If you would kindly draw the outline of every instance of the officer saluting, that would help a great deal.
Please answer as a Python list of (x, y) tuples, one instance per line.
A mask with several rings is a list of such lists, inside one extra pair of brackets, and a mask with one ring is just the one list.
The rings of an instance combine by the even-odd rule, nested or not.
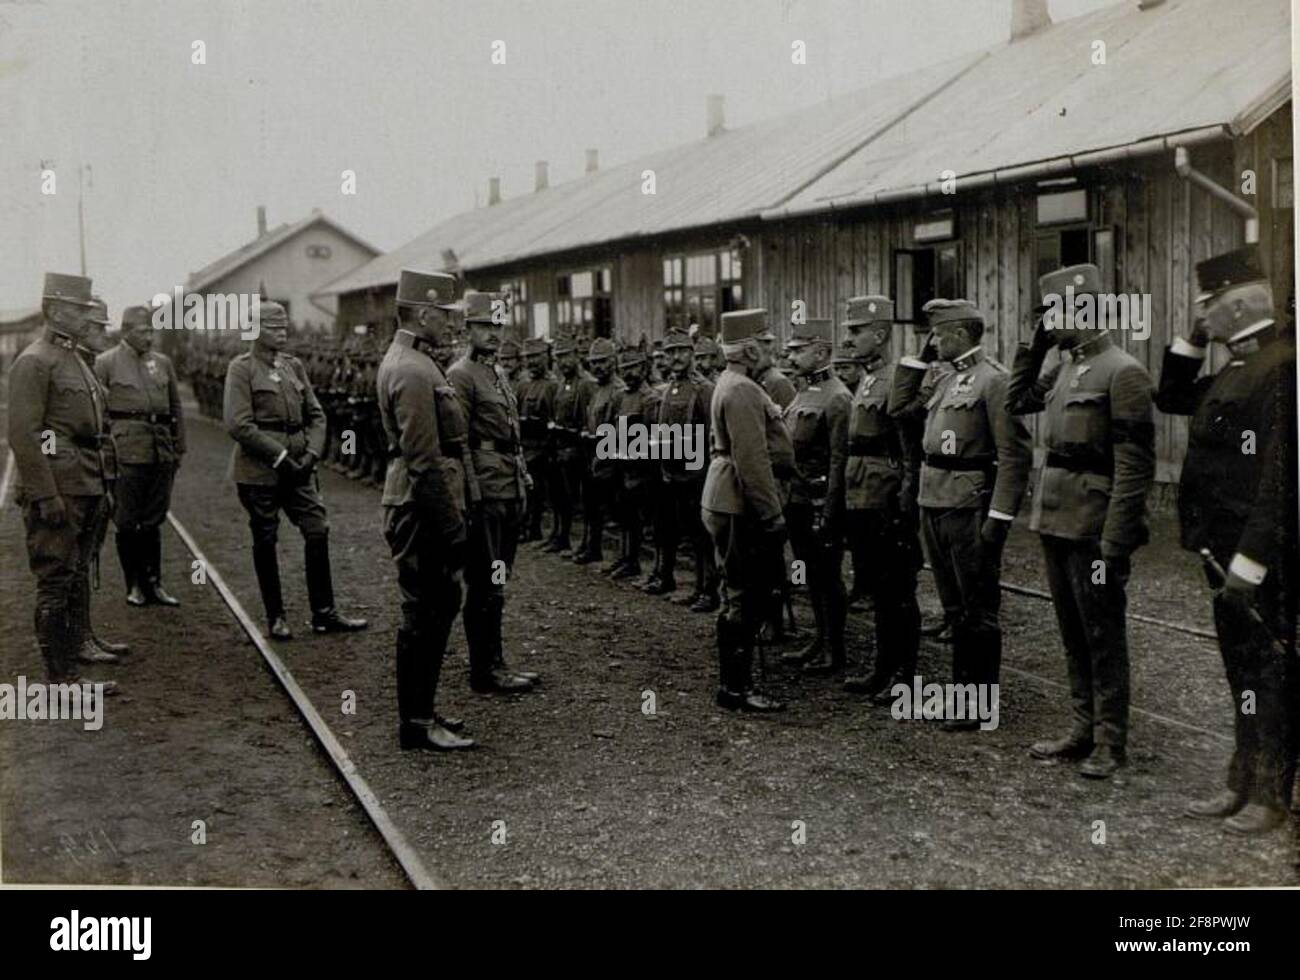
[(526, 477), (515, 398), (504, 373), (492, 363), (502, 343), (505, 315), (504, 301), (490, 293), (467, 291), (463, 299), (464, 319), (469, 332), (470, 350), (447, 371), (466, 417), (471, 461), (467, 474), (469, 520), (465, 573), (467, 592), (463, 620), (470, 658), (471, 688), (480, 693), (529, 691), (538, 679), (536, 673), (510, 670), (504, 658), (502, 631), (505, 596), (502, 575), (512, 568), (518, 544)]
[(329, 524), (314, 469), (324, 451), (325, 417), (300, 361), (286, 352), (288, 315), (279, 303), (260, 303), (260, 328), (251, 350), (234, 358), (227, 369), (224, 393), (224, 423), (237, 444), (232, 455), (232, 468), (241, 504), (248, 513), (253, 540), (253, 559), (271, 636), (284, 641), (293, 638), (285, 617), (276, 546), (279, 515), (282, 508), (303, 535), (307, 586), (312, 613), (311, 626), (316, 633), (363, 630), (367, 621), (345, 617), (335, 607), (328, 543)]
[[(106, 505), (105, 465), (101, 447), (104, 426), (102, 396), (96, 379), (74, 350), (95, 312), (90, 279), (47, 272), (44, 283), (42, 311), (45, 322), (44, 333), (17, 356), (10, 371), (8, 437), (18, 471), (17, 500), (23, 511), (30, 568), (36, 578), (35, 632), (50, 683), (79, 682), (77, 659), (85, 639), (85, 627), (79, 612), (89, 593), (89, 567), (96, 545), (101, 511)], [(112, 682), (104, 682), (106, 693), (116, 687)]]
[(107, 391), (108, 409), (118, 464), (115, 516), (117, 549), (127, 588), (126, 602), (136, 606), (154, 604), (174, 606), (180, 603), (161, 586), (161, 527), (168, 511), (175, 472), (185, 451), (185, 431), (176, 375), (169, 357), (151, 350), (154, 332), (148, 307), (132, 305), (122, 313), (122, 337), (117, 345), (95, 359), (95, 373)]
[[(1041, 535), (1049, 584), (1067, 656), (1073, 714), (1071, 730), (1063, 738), (1038, 742), (1029, 750), (1037, 758), (1086, 758), (1079, 771), (1090, 778), (1107, 778), (1125, 762), (1129, 701), (1129, 667), (1126, 631), (1126, 591), (1132, 552), (1148, 539), (1144, 501), (1156, 475), (1151, 381), (1142, 365), (1112, 343), (1107, 322), (1086, 312), (1103, 286), (1098, 268), (1080, 264), (1041, 277), (1040, 292), (1049, 309), (1030, 342), (1018, 350), (1006, 402), (1015, 415), (1045, 411), (1043, 434), (1047, 453), (1034, 499), (1030, 527)], [(1040, 379), (1044, 355), (1053, 342), (1063, 351), (1062, 363)], [(1075, 309), (1062, 301), (1075, 296)], [(1098, 582), (1099, 567), (1106, 575)]]
[(432, 357), (433, 349), (451, 335), (449, 312), (455, 309), (456, 280), (452, 275), (401, 270), (397, 292), (397, 330), (377, 372), (377, 401), (389, 458), (383, 495), (384, 533), (397, 568), (402, 617), (395, 644), (399, 718), (399, 743), (403, 749), (457, 750), (473, 747), (474, 741), (459, 736), (460, 723), (437, 715), (434, 702), (450, 632), (462, 601), (460, 571), (464, 556), (465, 533), (464, 470), (467, 428), (456, 393)]
[(723, 607), (716, 622), (720, 680), (716, 703), (727, 709), (766, 712), (781, 710), (781, 704), (754, 690), (752, 683), (752, 657), (764, 611), (779, 584), (775, 572), (781, 566), (775, 556), (783, 548), (785, 525), (774, 469), (793, 466), (793, 450), (778, 408), (753, 379), (766, 360), (763, 337), (770, 335), (766, 309), (726, 312), (722, 317), (722, 344), (727, 366), (717, 381), (711, 406), (712, 457), (701, 500), (702, 518), (715, 547), (723, 583)]
[[(1187, 451), (1180, 480), (1179, 509), (1183, 546), (1191, 550), (1208, 549), (1213, 562), (1215, 622), (1236, 718), (1236, 742), (1224, 792), (1189, 804), (1187, 812), (1196, 817), (1223, 818), (1227, 829), (1240, 834), (1262, 833), (1278, 825), (1291, 798), (1300, 735), (1300, 673), (1296, 661), (1297, 574), (1300, 570), (1296, 477), (1297, 461), (1296, 351), (1293, 340), (1275, 321), (1272, 291), (1260, 265), (1257, 244), (1199, 263), (1200, 295), (1190, 338), (1177, 340), (1165, 355), (1156, 403), (1163, 412), (1191, 416)], [(1231, 359), (1217, 374), (1198, 377), (1209, 341), (1226, 345)], [(1255, 713), (1243, 711), (1243, 695), (1254, 691)]]
[[(1008, 371), (983, 353), (984, 321), (977, 308), (967, 300), (935, 299), (924, 305), (933, 332), (921, 358), (904, 357), (895, 371), (890, 406), (896, 417), (925, 413), (919, 489), (922, 534), (940, 595), (954, 597), (960, 608), (953, 630), (953, 680), (956, 685), (998, 684), (1002, 649), (999, 583), (1003, 545), (1024, 496), (1032, 459), (1032, 443), (1024, 423), (1007, 412)], [(923, 384), (929, 373), (928, 358), (951, 362), (954, 370), (937, 380), (933, 394), (925, 401)], [(967, 713), (963, 719), (947, 718), (943, 728), (953, 731), (978, 729), (979, 722)]]
[(894, 302), (886, 296), (861, 296), (848, 299), (843, 328), (862, 362), (862, 373), (853, 395), (848, 434), (848, 458), (845, 475), (847, 536), (855, 559), (855, 590), (873, 598), (876, 658), (871, 675), (846, 678), (845, 688), (892, 701), (891, 688), (895, 682), (911, 683), (918, 653), (920, 616), (916, 593), (921, 558), (915, 518), (915, 488), (907, 469), (909, 431), (887, 412), (896, 367), (886, 357), (894, 324)]
[(834, 327), (830, 319), (808, 318), (804, 323), (792, 324), (792, 335), (786, 346), (796, 370), (804, 383), (784, 412), (784, 420), (792, 441), (796, 464), (785, 514), (794, 556), (805, 563), (809, 596), (815, 615), (817, 635), (805, 649), (787, 654), (783, 659), (804, 663), (805, 672), (820, 673), (842, 670), (845, 664), (844, 634), (847, 605), (841, 573), (845, 499), (844, 486), (851, 394), (830, 369)]

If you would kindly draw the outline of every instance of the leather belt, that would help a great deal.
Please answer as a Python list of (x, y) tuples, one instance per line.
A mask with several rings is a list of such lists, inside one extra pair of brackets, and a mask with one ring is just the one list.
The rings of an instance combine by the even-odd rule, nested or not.
[(1104, 459), (1094, 456), (1067, 454), (1049, 451), (1046, 455), (1044, 466), (1058, 468), (1077, 473), (1089, 473), (1113, 478), (1113, 459)]
[(505, 455), (513, 455), (517, 449), (517, 444), (512, 440), (494, 440), (471, 437), (469, 443), (471, 450), (494, 452)]
[(119, 420), (136, 420), (147, 421), (151, 423), (174, 423), (174, 416), (170, 413), (153, 413), (141, 411), (130, 411), (109, 409), (107, 413), (110, 419)]
[(889, 438), (879, 437), (865, 437), (856, 439), (850, 443), (848, 453), (849, 457), (885, 457), (894, 458), (896, 454), (895, 447)]
[(281, 432), (291, 435), (303, 431), (303, 426), (299, 423), (293, 423), (285, 421), (256, 421), (255, 423), (258, 428), (266, 431)]
[(71, 435), (70, 438), (74, 445), (86, 449), (99, 449), (111, 440), (109, 436), (100, 434), (101, 435)]
[(965, 457), (926, 453), (925, 463), (933, 469), (960, 472), (986, 472), (996, 468), (997, 462), (996, 456), (986, 454), (982, 455)]

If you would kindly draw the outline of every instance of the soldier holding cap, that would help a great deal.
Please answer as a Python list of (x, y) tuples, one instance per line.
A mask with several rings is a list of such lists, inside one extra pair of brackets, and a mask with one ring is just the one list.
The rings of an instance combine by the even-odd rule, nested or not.
[(907, 478), (908, 430), (889, 414), (888, 401), (897, 367), (887, 359), (894, 322), (894, 304), (890, 298), (878, 295), (849, 298), (842, 327), (853, 350), (862, 360), (862, 373), (852, 399), (845, 480), (847, 538), (855, 560), (855, 590), (872, 597), (874, 610), (875, 659), (871, 675), (845, 678), (846, 689), (893, 701), (890, 692), (895, 682), (911, 683), (915, 671), (919, 642), (920, 616), (916, 593), (921, 557), (915, 515), (915, 485)]
[[(548, 353), (545, 338), (527, 338), (523, 345), (524, 369), (526, 376), (516, 385), (523, 452), (526, 465), (534, 484), (533, 492), (528, 495), (528, 512), (523, 541), (542, 541), (542, 512), (554, 492), (554, 413), (557, 382), (549, 376), (547, 365)], [(554, 520), (551, 536), (546, 543), (552, 543), (558, 533), (558, 520)]]
[[(955, 597), (960, 609), (953, 627), (953, 679), (960, 693), (975, 693), (969, 685), (994, 685), (999, 681), (1003, 639), (999, 621), (1001, 560), (1006, 537), (1024, 496), (1032, 459), (1032, 442), (1025, 424), (1007, 411), (1008, 370), (985, 354), (981, 345), (985, 324), (978, 310), (970, 301), (935, 299), (924, 306), (933, 333), (922, 358), (904, 357), (896, 367), (890, 403), (894, 415), (925, 414), (919, 489), (922, 536), (941, 596)], [(928, 403), (921, 401), (922, 386), (932, 360), (951, 361), (954, 371), (938, 379)], [(950, 731), (978, 729), (979, 722), (968, 709), (957, 719), (954, 704), (943, 726)]]
[(716, 622), (720, 681), (716, 702), (726, 709), (765, 712), (778, 711), (784, 706), (753, 689), (752, 658), (765, 608), (777, 590), (776, 572), (786, 532), (776, 472), (793, 468), (794, 452), (778, 408), (754, 379), (768, 359), (762, 338), (770, 335), (767, 310), (753, 309), (722, 314), (722, 342), (727, 365), (715, 388), (711, 408), (712, 457), (701, 500), (702, 519), (713, 541), (722, 577), (723, 607)]
[(169, 508), (175, 474), (185, 451), (185, 430), (176, 374), (168, 356), (152, 350), (154, 334), (149, 307), (132, 305), (122, 312), (122, 337), (117, 345), (96, 357), (95, 373), (107, 392), (107, 404), (119, 465), (114, 518), (117, 548), (127, 588), (126, 601), (135, 607), (150, 604), (174, 606), (180, 604), (161, 585), (161, 528)]
[(526, 470), (523, 459), (516, 402), (503, 371), (494, 365), (506, 320), (505, 301), (497, 295), (470, 290), (465, 293), (462, 305), (470, 343), (469, 351), (452, 365), (447, 373), (467, 419), (470, 463), (466, 473), (469, 517), (465, 575), (467, 590), (463, 621), (470, 656), (471, 686), (478, 693), (530, 691), (539, 677), (532, 672), (511, 670), (505, 661), (502, 634), (505, 593), (500, 574), (512, 569), (518, 543), (521, 512), (526, 500)]
[[(675, 591), (675, 569), (678, 547), (684, 534), (692, 543), (695, 568), (695, 588), (682, 602), (695, 612), (715, 612), (719, 607), (717, 572), (711, 540), (701, 521), (700, 506), (706, 469), (689, 469), (686, 460), (667, 452), (661, 454), (662, 492), (663, 499), (659, 512), (660, 555), (659, 582), (647, 585), (646, 591), (653, 595)], [(696, 432), (704, 432), (703, 446), (692, 445), (702, 456), (709, 441), (710, 413), (714, 384), (694, 370), (694, 352), (689, 334), (675, 329), (669, 332), (663, 344), (670, 375), (659, 400), (654, 420), (657, 424), (678, 427), (694, 441)]]
[[(1226, 829), (1241, 834), (1262, 833), (1282, 823), (1284, 808), (1300, 803), (1292, 798), (1297, 752), (1300, 747), (1300, 667), (1296, 659), (1297, 580), (1300, 575), (1300, 532), (1297, 528), (1297, 459), (1296, 352), (1293, 333), (1276, 322), (1272, 289), (1261, 267), (1257, 244), (1200, 262), (1196, 268), (1201, 292), (1189, 338), (1176, 340), (1165, 354), (1156, 404), (1165, 413), (1190, 416), (1187, 453), (1183, 463), (1178, 498), (1182, 545), (1192, 551), (1208, 550), (1215, 623), (1236, 721), (1236, 743), (1223, 792), (1188, 804), (1187, 813), (1201, 818), (1225, 818)], [(1199, 377), (1209, 342), (1224, 344), (1231, 358), (1218, 372)], [(1247, 691), (1255, 694), (1254, 714), (1241, 709)]]
[(329, 526), (315, 468), (324, 451), (325, 419), (300, 360), (284, 351), (288, 338), (288, 316), (280, 303), (260, 303), (260, 328), (251, 350), (235, 357), (227, 368), (223, 413), (226, 429), (236, 442), (231, 465), (241, 504), (248, 514), (253, 541), (253, 560), (271, 636), (282, 641), (293, 638), (285, 616), (276, 545), (280, 511), (284, 511), (303, 535), (306, 578), (314, 631), (320, 633), (361, 630), (368, 626), (365, 620), (341, 616), (335, 605), (328, 539)]
[(796, 463), (785, 513), (793, 556), (805, 564), (809, 596), (816, 620), (816, 636), (806, 648), (788, 654), (782, 659), (803, 663), (806, 673), (826, 673), (842, 670), (845, 664), (844, 633), (847, 604), (841, 573), (849, 415), (852, 396), (830, 369), (834, 326), (829, 318), (809, 318), (791, 326), (791, 336), (786, 345), (792, 363), (805, 384), (784, 411), (784, 420), (791, 437)]
[[(591, 343), (587, 360), (594, 382), (587, 405), (587, 412), (583, 427), (583, 437), (589, 464), (584, 495), (584, 546), (574, 558), (575, 565), (602, 561), (603, 555), (603, 535), (605, 519), (615, 505), (618, 474), (615, 459), (601, 459), (595, 452), (600, 425), (615, 424), (617, 399), (623, 385), (614, 378), (615, 346), (607, 338), (597, 338)], [(614, 570), (611, 564), (605, 571)]]
[[(36, 579), (35, 631), (50, 683), (79, 682), (78, 657), (84, 646), (86, 628), (80, 613), (89, 597), (89, 570), (106, 501), (103, 401), (100, 386), (74, 349), (98, 311), (91, 294), (91, 279), (48, 272), (45, 277), (42, 305), (45, 331), (19, 354), (11, 367), (9, 381), (8, 436), (18, 473), (17, 500), (23, 511), (29, 564)], [(116, 686), (106, 681), (106, 693)]]
[(571, 336), (556, 337), (552, 348), (559, 376), (554, 398), (552, 427), (555, 437), (555, 472), (553, 502), (556, 526), (552, 540), (542, 550), (568, 557), (572, 553), (571, 533), (575, 501), (582, 497), (585, 508), (589, 502), (583, 494), (589, 468), (582, 432), (585, 428), (587, 407), (596, 382), (580, 368), (576, 342)]
[[(1030, 526), (1041, 535), (1049, 583), (1066, 652), (1073, 716), (1070, 731), (1062, 738), (1034, 743), (1030, 752), (1037, 758), (1085, 759), (1079, 772), (1093, 778), (1107, 778), (1125, 763), (1129, 705), (1129, 666), (1126, 631), (1126, 592), (1132, 552), (1147, 541), (1146, 496), (1156, 476), (1151, 381), (1142, 365), (1114, 344), (1096, 298), (1103, 288), (1098, 267), (1085, 264), (1062, 269), (1040, 278), (1040, 292), (1049, 310), (1036, 326), (1030, 342), (1019, 346), (1007, 399), (1010, 411), (1019, 415), (1044, 412), (1042, 432), (1047, 453), (1034, 498)], [(1058, 365), (1040, 377), (1045, 354), (1054, 345), (1063, 352)]]
[(403, 269), (400, 273), (396, 299), (397, 329), (377, 373), (377, 401), (389, 459), (383, 491), (384, 535), (397, 569), (402, 617), (395, 644), (400, 746), (404, 749), (456, 750), (473, 747), (473, 741), (460, 736), (461, 723), (438, 715), (434, 705), (450, 633), (462, 601), (461, 576), (466, 540), (464, 462), (467, 451), (467, 424), (457, 395), (431, 354), (451, 334), (451, 312), (457, 309), (455, 276)]

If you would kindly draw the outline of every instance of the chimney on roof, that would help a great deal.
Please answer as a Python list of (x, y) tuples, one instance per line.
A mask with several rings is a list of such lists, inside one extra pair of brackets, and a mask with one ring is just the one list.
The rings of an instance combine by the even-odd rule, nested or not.
[(487, 203), (489, 207), (500, 203), (501, 199), (500, 180), (499, 176), (494, 176), (489, 178), (488, 200)]
[(535, 162), (535, 182), (534, 191), (540, 191), (545, 189), (549, 186), (548, 177), (548, 162), (543, 160)]
[(720, 94), (711, 94), (706, 97), (706, 116), (707, 136), (712, 137), (722, 132), (725, 128), (725, 103), (724, 96)]
[(265, 205), (259, 205), (256, 210), (258, 238), (265, 236), (267, 232), (266, 209)]
[(1052, 24), (1046, 0), (1011, 0), (1012, 9), (1011, 16), (1011, 41), (1015, 42), (1031, 35)]
[(1139, 10), (1143, 11), (1162, 5), (1165, 0), (1139, 0), (1138, 5)]
[(588, 148), (585, 152), (586, 161), (585, 168), (585, 172), (589, 174), (598, 171), (598, 150), (595, 148)]

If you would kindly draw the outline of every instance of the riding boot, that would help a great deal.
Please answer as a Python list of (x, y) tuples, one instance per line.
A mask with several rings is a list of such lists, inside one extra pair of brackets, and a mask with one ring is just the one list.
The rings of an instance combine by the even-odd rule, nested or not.
[(312, 534), (304, 538), (304, 553), (306, 580), (309, 602), (313, 614), (324, 614), (334, 609), (335, 601), (329, 552), (328, 534)]
[(155, 526), (142, 529), (137, 539), (140, 543), (139, 551), (143, 568), (143, 590), (148, 601), (153, 604), (176, 606), (181, 603), (161, 586), (161, 527)]
[(284, 608), (276, 545), (274, 541), (253, 544), (253, 561), (261, 597), (268, 622), (271, 622), (284, 615)]

